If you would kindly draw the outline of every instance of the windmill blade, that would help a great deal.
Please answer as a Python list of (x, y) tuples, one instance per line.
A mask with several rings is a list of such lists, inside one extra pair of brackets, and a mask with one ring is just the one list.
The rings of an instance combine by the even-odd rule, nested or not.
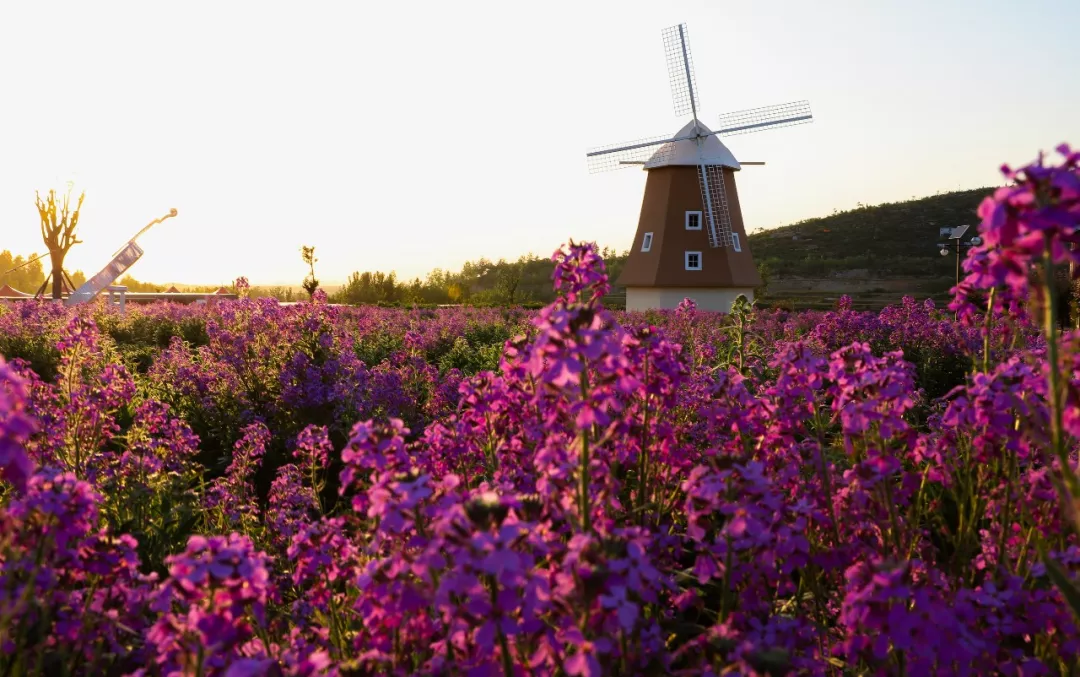
[(706, 212), (710, 247), (716, 248), (730, 246), (732, 229), (730, 214), (728, 206), (722, 166), (716, 165), (698, 165), (698, 172), (699, 183)]
[(676, 117), (691, 112), (697, 117), (696, 111), (698, 107), (697, 86), (689, 45), (688, 32), (685, 24), (681, 24), (663, 30), (663, 37), (673, 101)]
[(594, 173), (627, 167), (633, 165), (641, 165), (651, 160), (662, 161), (670, 157), (674, 149), (674, 142), (682, 139), (678, 137), (654, 137), (654, 138), (595, 148), (586, 153), (590, 173)]
[(812, 122), (813, 117), (808, 100), (794, 102), (728, 113), (720, 116), (720, 124), (715, 133), (720, 136), (729, 136), (756, 132), (768, 128), (784, 127)]

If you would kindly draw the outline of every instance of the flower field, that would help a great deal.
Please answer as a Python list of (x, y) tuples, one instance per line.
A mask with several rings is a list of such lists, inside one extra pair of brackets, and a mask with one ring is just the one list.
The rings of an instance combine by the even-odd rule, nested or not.
[(1080, 333), (1058, 330), (1053, 273), (1073, 260), (1080, 215), (1080, 155), (1064, 148), (1060, 165), (1025, 167), (981, 207), (983, 244), (972, 252), (952, 309), (909, 300), (876, 314), (852, 311), (843, 301), (831, 312), (763, 311), (741, 304), (727, 317), (697, 311), (690, 302), (669, 313), (627, 314), (601, 308), (608, 281), (594, 246), (572, 245), (555, 253), (557, 301), (539, 312), (489, 309), (400, 310), (328, 306), (321, 298), (291, 306), (247, 298), (201, 307), (163, 304), (117, 312), (99, 304), (72, 311), (38, 301), (0, 307), (0, 663), (4, 675), (783, 675), (1076, 674), (1080, 649), (1073, 575), (1080, 572), (1075, 464), (1080, 427)]

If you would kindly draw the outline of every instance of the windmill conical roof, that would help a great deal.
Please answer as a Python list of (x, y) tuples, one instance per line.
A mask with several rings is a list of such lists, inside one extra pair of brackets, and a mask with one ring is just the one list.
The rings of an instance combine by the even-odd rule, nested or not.
[(2, 286), (0, 286), (0, 297), (26, 297), (30, 296), (30, 294), (19, 291), (11, 287), (10, 285), (5, 284)]
[[(666, 144), (645, 163), (645, 169), (650, 169), (667, 166), (692, 165), (725, 166), (737, 170), (742, 168), (731, 152), (714, 134), (702, 138), (700, 157), (697, 140), (688, 139)], [(691, 121), (676, 133), (675, 137), (693, 135), (696, 125), (700, 133), (707, 134), (712, 132), (700, 121)]]

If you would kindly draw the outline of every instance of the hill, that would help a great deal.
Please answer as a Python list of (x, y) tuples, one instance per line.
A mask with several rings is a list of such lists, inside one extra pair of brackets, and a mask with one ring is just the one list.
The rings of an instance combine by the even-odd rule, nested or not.
[(953, 192), (902, 202), (865, 206), (749, 235), (752, 251), (760, 267), (770, 280), (767, 298), (772, 299), (790, 299), (800, 306), (817, 305), (816, 301), (827, 302), (845, 292), (862, 305), (872, 307), (894, 302), (906, 294), (943, 299), (955, 278), (955, 256), (942, 257), (936, 244), (946, 238), (939, 229), (978, 224), (977, 206), (994, 188), (980, 188)]

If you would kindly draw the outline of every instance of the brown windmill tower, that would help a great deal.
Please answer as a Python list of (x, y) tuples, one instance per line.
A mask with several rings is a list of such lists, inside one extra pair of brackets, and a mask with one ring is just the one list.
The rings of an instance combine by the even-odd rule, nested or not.
[(637, 232), (629, 257), (616, 284), (627, 287), (626, 310), (675, 308), (683, 298), (692, 298), (701, 309), (727, 312), (740, 294), (752, 301), (754, 288), (762, 284), (750, 251), (736, 187), (735, 174), (742, 166), (718, 137), (810, 122), (813, 118), (807, 101), (791, 103), (721, 115), (719, 128), (712, 132), (698, 118), (698, 97), (685, 23), (665, 30), (663, 34), (676, 116), (692, 113), (693, 119), (674, 135), (595, 149), (586, 154), (592, 172), (638, 165), (648, 172)]

